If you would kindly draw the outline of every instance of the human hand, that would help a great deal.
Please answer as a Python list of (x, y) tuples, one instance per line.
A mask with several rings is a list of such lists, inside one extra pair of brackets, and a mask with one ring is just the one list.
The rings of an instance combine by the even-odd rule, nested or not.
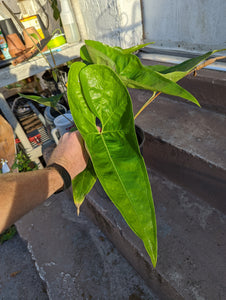
[(84, 141), (83, 140), (78, 130), (73, 132), (68, 132), (63, 135), (60, 140), (58, 145), (57, 146), (54, 150), (48, 162), (48, 166), (49, 165), (53, 163), (56, 163), (62, 166), (67, 170), (70, 175), (72, 179), (86, 168), (87, 163), (88, 159), (88, 155), (85, 149)]

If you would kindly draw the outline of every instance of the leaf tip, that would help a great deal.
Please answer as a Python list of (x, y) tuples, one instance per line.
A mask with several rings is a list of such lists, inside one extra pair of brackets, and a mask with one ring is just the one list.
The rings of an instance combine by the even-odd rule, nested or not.
[(154, 268), (156, 268), (157, 262), (157, 257), (151, 259), (153, 267)]
[(78, 203), (74, 202), (77, 209), (77, 216), (81, 215), (80, 214), (80, 209), (81, 203)]

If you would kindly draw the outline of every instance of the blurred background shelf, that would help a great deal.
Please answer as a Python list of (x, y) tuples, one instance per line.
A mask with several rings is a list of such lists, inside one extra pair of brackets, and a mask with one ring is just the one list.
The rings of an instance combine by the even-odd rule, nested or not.
[[(39, 55), (31, 59), (16, 66), (12, 66), (12, 65), (0, 68), (0, 88), (5, 86), (19, 81), (49, 69), (49, 66), (45, 60), (42, 56)], [(77, 43), (73, 44), (66, 44), (57, 49), (52, 50), (57, 67), (71, 60), (78, 58), (80, 55), (80, 48), (83, 43)], [(51, 65), (54, 66), (54, 64), (50, 53), (47, 53), (46, 56)]]

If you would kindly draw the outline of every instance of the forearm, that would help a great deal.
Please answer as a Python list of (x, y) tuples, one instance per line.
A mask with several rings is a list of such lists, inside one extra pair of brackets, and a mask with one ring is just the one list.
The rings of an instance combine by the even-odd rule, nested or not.
[[(23, 173), (18, 173), (2, 174), (0, 177), (0, 233), (3, 231), (32, 209), (42, 203), (56, 191), (63, 187), (64, 183), (63, 179), (56, 169), (47, 167), (45, 170), (40, 170)], [(84, 170), (87, 164), (88, 156), (85, 150), (83, 141), (78, 131), (70, 133), (65, 133), (61, 139), (58, 145), (51, 155), (48, 165), (55, 163), (63, 167), (67, 171), (71, 178), (73, 178), (78, 174)]]
[(61, 177), (58, 172), (54, 169), (50, 168), (51, 169), (46, 169), (34, 171), (23, 173), (10, 173), (1, 175), (0, 180), (0, 233), (3, 231), (28, 212), (43, 202), (52, 195), (52, 194), (63, 186), (63, 181)]

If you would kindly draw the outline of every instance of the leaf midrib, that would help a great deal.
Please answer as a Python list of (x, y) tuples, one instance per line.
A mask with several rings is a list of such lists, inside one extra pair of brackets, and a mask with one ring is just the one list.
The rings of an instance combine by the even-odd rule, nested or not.
[[(112, 159), (106, 143), (104, 139), (102, 134), (100, 134), (101, 136), (102, 141), (104, 145), (108, 156), (117, 175), (124, 190), (128, 200), (129, 200), (130, 203), (139, 221), (139, 216), (134, 208), (133, 203), (132, 203), (125, 187), (118, 172), (116, 167)], [(138, 236), (140, 236), (140, 233), (136, 233), (138, 232), (134, 229), (134, 225), (133, 228), (133, 229)], [(126, 218), (124, 215), (123, 217), (126, 219)], [(129, 224), (131, 223), (129, 222), (128, 222)], [(143, 232), (142, 235), (143, 237)]]

